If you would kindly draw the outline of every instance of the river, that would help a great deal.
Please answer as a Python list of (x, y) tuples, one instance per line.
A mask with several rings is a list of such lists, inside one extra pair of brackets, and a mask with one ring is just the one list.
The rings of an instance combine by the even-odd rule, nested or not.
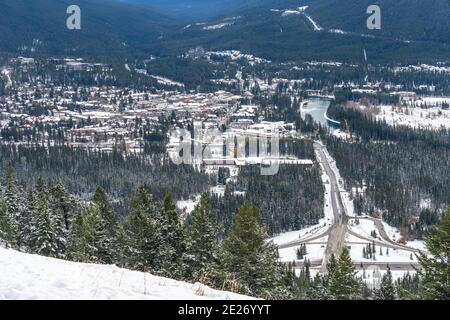
[(325, 115), (329, 106), (331, 102), (329, 99), (317, 98), (308, 99), (308, 105), (302, 107), (301, 116), (304, 120), (307, 114), (311, 115), (314, 120), (324, 126), (336, 128), (336, 124), (332, 125), (330, 123), (326, 118)]

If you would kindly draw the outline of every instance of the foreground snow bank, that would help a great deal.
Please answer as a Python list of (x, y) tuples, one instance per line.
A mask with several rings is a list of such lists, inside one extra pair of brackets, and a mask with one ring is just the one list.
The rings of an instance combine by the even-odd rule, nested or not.
[(217, 299), (221, 300), (236, 299), (249, 299), (249, 297), (222, 291), (214, 290), (200, 284), (191, 284), (170, 279), (154, 276), (148, 273), (138, 272), (119, 268), (114, 266), (77, 263), (18, 252), (0, 247), (0, 299), (61, 299), (65, 300), (78, 299), (98, 300), (111, 299), (164, 299), (168, 300), (201, 299)]

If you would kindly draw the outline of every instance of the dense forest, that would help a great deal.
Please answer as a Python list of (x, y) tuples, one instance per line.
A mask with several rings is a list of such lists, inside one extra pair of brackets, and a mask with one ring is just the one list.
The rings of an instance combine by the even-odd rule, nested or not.
[(424, 269), (414, 276), (408, 275), (394, 284), (390, 270), (384, 275), (379, 289), (370, 290), (356, 273), (347, 247), (337, 259), (333, 255), (328, 265), (326, 275), (311, 277), (308, 260), (298, 276), (292, 264), (282, 265), (277, 262), (278, 254), (276, 247), (266, 240), (267, 234), (258, 208), (244, 203), (237, 211), (231, 227), (224, 240), (220, 240), (216, 221), (208, 195), (204, 194), (188, 220), (182, 219), (170, 193), (166, 194), (162, 200), (153, 197), (144, 186), (140, 185), (131, 197), (132, 208), (127, 218), (120, 218), (111, 206), (107, 193), (99, 187), (89, 202), (77, 202), (66, 190), (61, 181), (47, 187), (42, 178), (36, 179), (36, 185), (23, 189), (17, 182), (13, 169), (10, 165), (2, 178), (0, 198), (0, 245), (31, 253), (73, 261), (103, 264), (114, 264), (123, 267), (187, 281), (199, 281), (213, 287), (263, 298), (276, 299), (375, 299), (386, 300), (420, 298), (435, 299), (449, 299), (448, 289), (440, 284), (448, 278), (448, 269), (442, 257), (449, 254), (450, 211), (444, 216), (440, 228), (426, 240), (432, 257), (422, 254), (418, 257)]
[(354, 192), (355, 206), (358, 213), (367, 213), (373, 215), (382, 215), (385, 221), (398, 227), (402, 227), (410, 236), (422, 236), (424, 231), (437, 222), (443, 211), (450, 203), (450, 133), (445, 131), (436, 132), (412, 129), (404, 127), (391, 127), (384, 123), (375, 121), (370, 117), (350, 108), (334, 105), (329, 109), (329, 114), (334, 118), (348, 121), (351, 133), (355, 136), (353, 144), (332, 137), (326, 138), (327, 146), (331, 154), (336, 160), (337, 165), (344, 179), (348, 189), (357, 188), (364, 191), (364, 195)]
[(227, 185), (224, 197), (213, 196), (212, 203), (219, 213), (218, 219), (227, 230), (233, 219), (233, 213), (245, 202), (254, 203), (261, 209), (263, 222), (267, 225), (269, 234), (272, 235), (287, 231), (298, 230), (318, 223), (319, 219), (323, 218), (324, 196), (324, 191), (320, 175), (320, 170), (318, 166), (309, 167), (294, 165), (281, 165), (279, 173), (274, 176), (260, 176), (258, 166), (250, 166), (242, 168), (236, 182)]
[[(215, 182), (212, 177), (198, 171), (188, 165), (174, 165), (169, 157), (162, 154), (146, 155), (125, 155), (117, 149), (110, 153), (90, 151), (85, 149), (57, 146), (51, 147), (11, 145), (0, 145), (0, 163), (5, 164), (10, 163), (14, 164), (19, 182), (24, 186), (34, 185), (37, 176), (42, 176), (45, 181), (62, 181), (70, 193), (80, 198), (85, 199), (94, 193), (97, 185), (106, 190), (111, 197), (114, 207), (122, 214), (126, 214), (130, 205), (127, 199), (139, 184), (145, 184), (153, 195), (160, 197), (170, 191), (176, 199), (187, 199), (193, 194), (201, 193), (208, 190), (208, 186)], [(0, 170), (5, 170), (3, 166)]]

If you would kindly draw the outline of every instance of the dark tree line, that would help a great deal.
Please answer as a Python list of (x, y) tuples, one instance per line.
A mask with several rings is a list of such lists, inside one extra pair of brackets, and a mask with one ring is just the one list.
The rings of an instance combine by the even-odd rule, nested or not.
[(83, 149), (60, 146), (51, 147), (4, 145), (0, 145), (0, 164), (13, 163), (17, 172), (18, 181), (23, 185), (32, 185), (36, 183), (36, 177), (41, 176), (47, 181), (62, 181), (70, 193), (82, 198), (87, 198), (95, 192), (95, 186), (99, 186), (106, 190), (111, 197), (112, 205), (122, 214), (126, 214), (130, 207), (128, 199), (132, 193), (140, 184), (144, 184), (152, 194), (158, 197), (163, 197), (165, 193), (171, 192), (176, 199), (187, 198), (191, 195), (201, 193), (207, 190), (208, 186), (212, 184), (212, 178), (196, 170), (190, 165), (174, 165), (168, 157), (158, 153), (151, 155), (125, 155), (117, 149), (110, 153), (90, 151)]
[(237, 182), (227, 185), (224, 197), (213, 196), (212, 200), (214, 207), (217, 211), (219, 220), (227, 230), (231, 224), (233, 214), (245, 201), (256, 204), (261, 210), (264, 223), (268, 226), (268, 230), (271, 235), (286, 231), (297, 230), (317, 223), (323, 216), (324, 191), (321, 179), (320, 169), (316, 166), (309, 167), (298, 165), (281, 165), (278, 174), (273, 176), (261, 176), (259, 166), (248, 166), (241, 168)]
[(365, 189), (364, 195), (354, 193), (356, 213), (364, 212), (373, 215), (382, 215), (387, 222), (398, 227), (403, 227), (415, 236), (422, 236), (427, 229), (438, 221), (442, 213), (450, 203), (450, 135), (447, 131), (435, 132), (411, 129), (402, 127), (394, 128), (382, 123), (378, 123), (352, 109), (334, 107), (332, 113), (339, 119), (348, 119), (351, 131), (359, 137), (354, 143), (349, 143), (330, 137), (326, 138), (327, 147), (334, 158), (340, 171), (343, 176), (348, 189), (356, 187)]

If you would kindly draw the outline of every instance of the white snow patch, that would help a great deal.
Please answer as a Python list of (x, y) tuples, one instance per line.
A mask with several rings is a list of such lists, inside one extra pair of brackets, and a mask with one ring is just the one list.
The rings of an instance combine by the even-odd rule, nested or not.
[[(384, 121), (391, 126), (395, 126), (399, 125), (413, 128), (431, 130), (450, 129), (450, 109), (445, 109), (441, 107), (432, 107), (428, 108), (410, 107), (378, 106), (379, 113), (376, 117), (377, 120)], [(450, 98), (424, 98), (415, 102), (416, 105), (428, 105), (428, 106), (445, 103), (450, 104)]]
[(0, 299), (48, 300), (121, 300), (134, 299), (143, 300), (147, 299), (170, 300), (189, 300), (218, 299), (222, 300), (235, 299), (252, 299), (246, 296), (215, 290), (198, 283), (192, 284), (161, 277), (154, 276), (148, 273), (127, 270), (110, 265), (101, 265), (78, 263), (22, 253), (0, 247)]

